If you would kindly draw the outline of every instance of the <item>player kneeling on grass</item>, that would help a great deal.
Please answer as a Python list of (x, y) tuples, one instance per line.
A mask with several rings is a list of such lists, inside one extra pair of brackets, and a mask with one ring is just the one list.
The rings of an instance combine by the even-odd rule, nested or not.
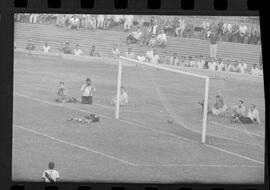
[(231, 117), (231, 122), (240, 122), (240, 118), (246, 117), (245, 116), (246, 109), (244, 103), (244, 101), (243, 100), (239, 100), (239, 104), (234, 106), (232, 106), (233, 113)]
[(225, 105), (223, 99), (221, 95), (216, 95), (216, 103), (215, 103), (213, 108), (211, 109), (210, 114), (211, 114), (215, 116), (224, 116), (227, 108), (227, 107), (226, 103)]
[(81, 89), (82, 93), (82, 104), (92, 104), (92, 100), (93, 92), (97, 91), (96, 90), (92, 83), (90, 78), (87, 78), (86, 81), (85, 85), (84, 83)]
[(66, 91), (64, 86), (64, 82), (60, 82), (59, 85), (57, 92), (58, 97), (54, 100), (57, 102), (68, 103), (72, 103), (77, 102), (76, 98), (70, 97), (69, 98), (66, 94)]
[(55, 163), (53, 162), (49, 162), (48, 167), (48, 169), (44, 171), (42, 177), (45, 183), (46, 182), (55, 182), (59, 181), (60, 177), (59, 173), (58, 171), (54, 169), (55, 165)]
[(243, 115), (234, 119), (233, 122), (237, 122), (245, 124), (249, 124), (256, 123), (261, 124), (260, 118), (259, 116), (259, 112), (256, 108), (256, 105), (253, 104), (248, 110), (247, 116)]
[[(127, 105), (128, 103), (128, 95), (124, 88), (125, 87), (121, 87), (120, 91), (120, 95), (119, 100), (120, 106)], [(117, 101), (117, 97), (114, 97), (111, 102), (111, 103), (113, 106), (116, 105)]]

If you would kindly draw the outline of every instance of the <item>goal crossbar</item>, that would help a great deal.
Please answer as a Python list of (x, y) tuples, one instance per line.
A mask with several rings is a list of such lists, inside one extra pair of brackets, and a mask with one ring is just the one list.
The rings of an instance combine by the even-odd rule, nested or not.
[(205, 92), (204, 101), (203, 118), (202, 135), (201, 142), (205, 144), (206, 136), (207, 119), (208, 107), (209, 85), (209, 77), (204, 75), (197, 74), (183, 71), (177, 69), (165, 67), (164, 66), (152, 64), (125, 57), (121, 56), (119, 58), (118, 71), (117, 88), (116, 107), (115, 118), (118, 119), (119, 119), (120, 102), (120, 92), (122, 76), (122, 61), (120, 60), (124, 60), (138, 64), (150, 67), (155, 68), (166, 71), (176, 73), (182, 74), (195, 77), (200, 78), (205, 80)]

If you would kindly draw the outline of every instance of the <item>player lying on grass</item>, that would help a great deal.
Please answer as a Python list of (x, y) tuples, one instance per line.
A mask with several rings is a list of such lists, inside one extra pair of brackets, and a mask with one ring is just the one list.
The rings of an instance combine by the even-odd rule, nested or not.
[(64, 86), (64, 82), (61, 81), (59, 84), (59, 86), (57, 91), (57, 95), (58, 97), (54, 100), (57, 102), (68, 103), (72, 103), (77, 102), (76, 98), (70, 97), (69, 98), (66, 94), (66, 91)]
[[(119, 98), (120, 106), (127, 105), (128, 103), (128, 95), (123, 86), (122, 86), (120, 90), (120, 96)], [(116, 105), (117, 101), (117, 97), (114, 97), (111, 102), (111, 103), (113, 106)]]
[(238, 105), (234, 106), (234, 113), (233, 113), (231, 118), (231, 122), (239, 123), (248, 124), (256, 123), (261, 124), (260, 118), (259, 116), (259, 112), (256, 108), (256, 105), (253, 104), (248, 110), (246, 114), (246, 109), (242, 100), (240, 100)]
[(48, 167), (48, 169), (44, 171), (42, 177), (45, 183), (46, 182), (55, 182), (59, 181), (60, 177), (59, 173), (58, 171), (54, 169), (55, 165), (55, 163), (53, 162), (49, 162)]
[(97, 91), (96, 90), (90, 78), (87, 78), (85, 84), (83, 84), (81, 89), (82, 93), (82, 104), (92, 104), (93, 98), (93, 92)]

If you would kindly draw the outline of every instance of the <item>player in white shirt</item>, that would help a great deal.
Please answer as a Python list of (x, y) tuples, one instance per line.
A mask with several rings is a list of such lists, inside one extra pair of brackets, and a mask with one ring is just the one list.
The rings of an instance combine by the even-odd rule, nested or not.
[(42, 177), (45, 183), (46, 182), (56, 182), (60, 180), (60, 176), (58, 171), (54, 169), (55, 165), (54, 162), (49, 162), (48, 167), (48, 169), (43, 172)]
[(76, 46), (73, 53), (75, 54), (73, 55), (80, 56), (83, 54), (83, 53), (81, 49), (79, 48), (79, 44), (76, 44)]
[(259, 112), (256, 108), (256, 105), (253, 104), (251, 108), (249, 108), (247, 116), (249, 118), (253, 121), (253, 124), (255, 122), (259, 124), (261, 124), (260, 117), (259, 116)]
[[(123, 86), (121, 86), (120, 91), (120, 95), (119, 100), (120, 106), (127, 105), (128, 103), (128, 95)], [(113, 106), (116, 105), (117, 101), (117, 99), (118, 98), (114, 97), (111, 102), (111, 103)]]
[(82, 96), (82, 104), (92, 104), (93, 98), (93, 92), (97, 91), (96, 90), (92, 83), (90, 78), (87, 78), (86, 81), (85, 85), (84, 83), (82, 87), (81, 86)]
[(50, 51), (50, 47), (47, 42), (46, 42), (44, 46), (43, 47), (43, 52), (48, 53)]

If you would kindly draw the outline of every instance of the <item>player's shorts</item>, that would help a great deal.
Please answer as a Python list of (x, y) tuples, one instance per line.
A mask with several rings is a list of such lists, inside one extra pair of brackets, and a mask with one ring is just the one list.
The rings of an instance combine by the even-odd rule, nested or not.
[(92, 104), (92, 96), (82, 96), (82, 104)]

